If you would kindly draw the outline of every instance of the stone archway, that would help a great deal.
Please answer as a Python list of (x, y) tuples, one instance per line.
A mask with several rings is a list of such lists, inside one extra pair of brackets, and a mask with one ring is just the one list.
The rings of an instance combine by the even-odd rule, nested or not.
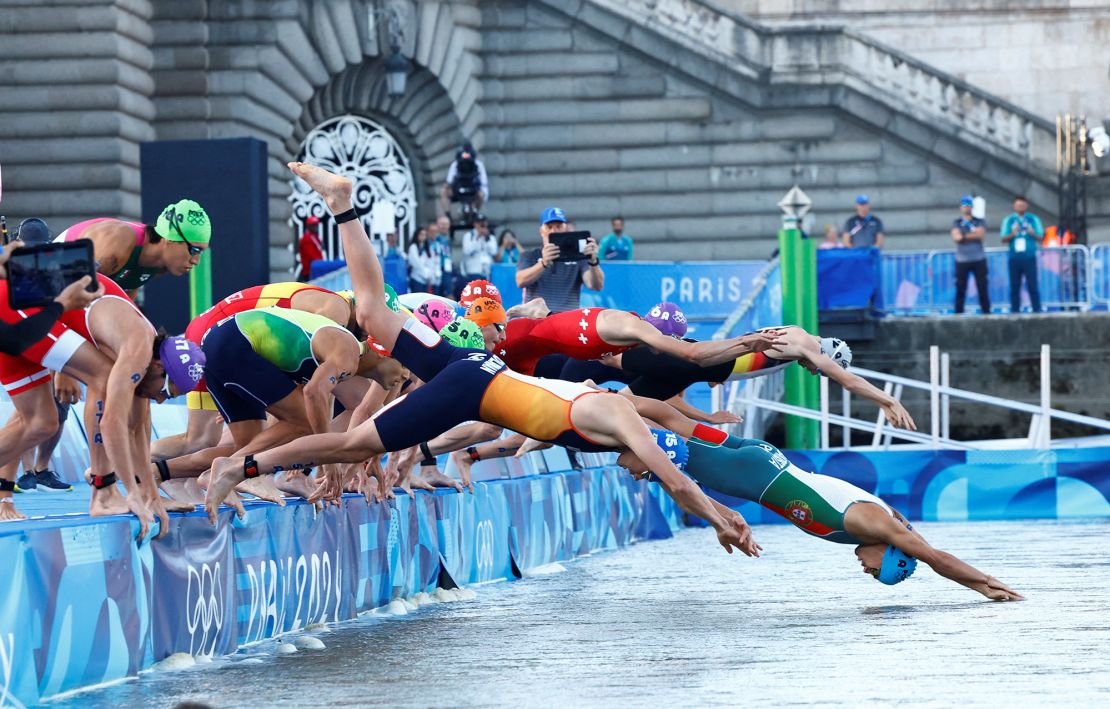
[[(325, 126), (336, 127), (345, 117), (363, 127), (365, 141), (374, 133), (386, 137), (391, 153), (402, 157), (407, 169), (413, 202), (405, 208), (405, 229), (399, 236), (406, 241), (418, 224), (434, 217), (436, 195), (456, 150), (464, 138), (462, 125), (450, 96), (436, 76), (418, 64), (409, 75), (405, 95), (391, 98), (387, 93), (383, 59), (379, 57), (348, 67), (335, 75), (306, 102), (287, 145), (290, 154), (301, 156), (312, 135)], [(294, 241), (301, 232), (303, 221), (310, 213), (309, 204), (293, 185), (297, 181), (291, 181), (290, 196), (293, 212), (288, 223), (294, 231)], [(371, 177), (355, 169), (349, 176), (356, 181), (356, 194), (361, 189), (369, 195), (388, 192), (381, 177)], [(321, 232), (326, 250), (328, 246), (329, 228)], [(370, 214), (364, 213), (364, 223), (370, 233)], [(327, 257), (338, 257), (338, 251), (331, 251)], [(401, 170), (385, 171), (398, 176)], [(365, 187), (359, 181), (369, 181)]]
[[(417, 225), (415, 186), (409, 160), (403, 149), (386, 129), (368, 118), (350, 114), (326, 120), (308, 133), (296, 159), (315, 164), (352, 179), (355, 186), (353, 201), (368, 234), (377, 237), (395, 230), (404, 245), (414, 232)], [(321, 198), (300, 179), (295, 177), (290, 180), (292, 214), (290, 218), (295, 234), (303, 233), (306, 219), (311, 216), (320, 220), (320, 236), (326, 259), (342, 258), (342, 248), (336, 227)]]

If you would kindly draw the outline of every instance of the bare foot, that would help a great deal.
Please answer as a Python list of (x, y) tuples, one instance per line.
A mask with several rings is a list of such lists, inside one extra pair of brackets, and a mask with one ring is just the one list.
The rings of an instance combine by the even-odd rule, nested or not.
[(435, 466), (422, 467), (420, 472), (423, 479), (435, 487), (449, 488), (454, 488), (457, 492), (462, 492), (463, 486), (456, 480), (445, 475)]
[(140, 529), (137, 539), (144, 539), (153, 521), (153, 515), (142, 499), (141, 495), (123, 496), (115, 484), (98, 490), (94, 489), (91, 494), (89, 516), (102, 516), (136, 514), (140, 523)]
[(245, 519), (245, 508), (241, 496), (234, 490), (228, 494), (227, 498), (223, 502), (236, 510), (236, 515), (240, 520)]
[(167, 512), (184, 513), (195, 512), (197, 503), (167, 497), (163, 497), (162, 502)]
[(196, 486), (196, 479), (192, 478), (188, 479), (173, 479), (162, 482), (159, 488), (169, 496), (171, 500), (180, 505), (188, 504), (194, 506), (198, 504), (203, 504), (204, 499), (203, 495)]
[(169, 518), (167, 508), (164, 502), (165, 498), (161, 497), (155, 490), (154, 496), (145, 496), (145, 503), (159, 522), (159, 531), (154, 539), (161, 539), (169, 532)]
[(21, 513), (15, 508), (14, 503), (7, 501), (13, 499), (10, 497), (5, 497), (3, 502), (0, 502), (0, 521), (16, 521), (26, 519), (26, 516)]
[[(277, 489), (289, 495), (307, 500), (316, 492), (317, 486), (314, 480), (310, 478), (301, 471), (288, 471), (283, 476), (276, 484)], [(334, 474), (339, 475), (338, 470)]]
[(508, 309), (506, 313), (508, 318), (524, 317), (531, 318), (542, 318), (547, 316), (551, 312), (543, 298), (536, 298), (528, 302), (516, 305)]
[(415, 470), (407, 474), (400, 486), (412, 497), (416, 496), (412, 488), (422, 489), (430, 492), (434, 492), (435, 488), (430, 484), (419, 476)]
[(213, 461), (210, 470), (210, 478), (205, 501), (206, 512), (212, 524), (216, 525), (218, 508), (233, 490), (236, 485), (245, 479), (243, 467), (245, 462), (244, 457), (235, 457), (231, 458), (218, 458)]
[(471, 468), (474, 462), (465, 450), (451, 452), (451, 458), (455, 464), (459, 472), (461, 482), (463, 486), (473, 493), (474, 489), (471, 477)]
[(288, 166), (291, 171), (303, 180), (324, 199), (330, 211), (334, 214), (339, 214), (352, 208), (351, 196), (352, 192), (352, 183), (348, 178), (342, 177), (329, 172), (317, 166), (301, 162), (289, 162)]
[(262, 475), (257, 477), (249, 479), (245, 479), (237, 485), (235, 489), (239, 492), (248, 494), (260, 499), (278, 504), (280, 506), (284, 506), (285, 502), (281, 490), (281, 486), (275, 483), (274, 475)]
[(551, 447), (550, 443), (534, 440), (536, 439), (526, 438), (523, 444), (518, 449), (514, 456), (517, 458), (521, 458), (528, 453), (533, 451)]

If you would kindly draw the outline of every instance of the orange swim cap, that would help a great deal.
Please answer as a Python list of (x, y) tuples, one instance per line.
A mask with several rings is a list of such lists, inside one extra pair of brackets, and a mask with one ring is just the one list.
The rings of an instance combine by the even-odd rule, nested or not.
[(503, 323), (507, 321), (507, 315), (501, 303), (489, 297), (484, 297), (472, 302), (468, 308), (465, 317), (469, 320), (480, 326), (498, 323)]

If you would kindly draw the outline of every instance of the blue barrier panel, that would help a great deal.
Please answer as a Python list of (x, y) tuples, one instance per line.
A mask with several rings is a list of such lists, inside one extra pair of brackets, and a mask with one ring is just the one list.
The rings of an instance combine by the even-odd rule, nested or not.
[[(225, 509), (216, 528), (200, 513), (174, 516), (166, 539), (135, 545), (138, 522), (127, 518), (58, 517), (0, 524), (0, 551), (8, 561), (0, 571), (0, 582), (7, 591), (0, 603), (1, 703), (34, 703), (62, 692), (135, 674), (174, 653), (212, 656), (233, 652), (243, 645), (318, 623), (343, 620), (399, 597), (432, 590), (447, 578), (459, 585), (512, 577), (511, 553), (521, 569), (594, 551), (598, 547), (575, 538), (575, 524), (590, 528), (589, 537), (621, 545), (660, 534), (676, 516), (673, 503), (613, 468), (476, 484), (475, 494), (444, 491), (370, 505), (354, 494), (320, 512), (299, 501), (283, 507), (250, 502), (242, 522)], [(572, 493), (594, 501), (576, 517)]]
[[(1049, 450), (929, 451), (785, 451), (792, 462), (801, 468), (843, 479), (879, 496), (913, 520), (937, 521), (1000, 520), (1033, 518), (1110, 517), (1110, 447)], [(752, 523), (785, 523), (780, 516), (751, 502), (713, 493), (715, 498), (741, 512)]]
[(817, 251), (817, 269), (818, 309), (823, 311), (840, 308), (863, 309), (881, 307), (881, 295), (880, 250), (873, 248), (861, 249), (830, 249)]
[[(599, 293), (583, 288), (581, 292), (582, 307), (609, 307), (644, 313), (658, 302), (668, 300), (677, 303), (689, 319), (723, 319), (736, 309), (747, 294), (753, 279), (765, 265), (766, 261), (733, 261), (729, 262), (604, 262), (605, 288)], [(495, 264), (490, 279), (501, 291), (504, 304), (508, 307), (521, 302), (522, 292), (515, 284), (515, 265)]]

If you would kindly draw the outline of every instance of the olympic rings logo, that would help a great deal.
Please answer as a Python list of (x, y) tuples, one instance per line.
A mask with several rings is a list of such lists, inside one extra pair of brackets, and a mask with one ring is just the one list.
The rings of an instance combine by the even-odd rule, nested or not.
[(492, 578), (494, 562), (493, 553), (494, 533), (492, 520), (483, 520), (477, 524), (475, 536), (476, 554), (475, 559), (478, 581), (487, 581)]
[(223, 595), (221, 566), (218, 560), (212, 568), (206, 563), (202, 564), (199, 572), (191, 563), (188, 568), (186, 603), (186, 616), (187, 628), (190, 634), (190, 654), (211, 656), (214, 652), (216, 643), (223, 623)]

